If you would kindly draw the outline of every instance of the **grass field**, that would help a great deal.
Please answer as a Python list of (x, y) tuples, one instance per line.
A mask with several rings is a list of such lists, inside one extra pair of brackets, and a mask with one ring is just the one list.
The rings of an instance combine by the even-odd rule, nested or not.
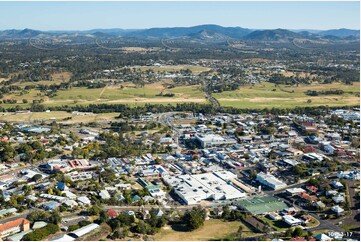
[[(274, 107), (283, 108), (289, 108), (297, 106), (315, 106), (326, 105), (333, 106), (356, 105), (360, 103), (360, 98), (355, 95), (348, 92), (360, 92), (360, 83), (355, 83), (352, 85), (345, 85), (340, 83), (328, 84), (302, 85), (295, 87), (280, 85), (281, 89), (270, 83), (264, 83), (251, 86), (242, 87), (238, 90), (232, 91), (228, 91), (212, 94), (219, 101), (222, 106), (228, 106), (240, 108), (270, 108)], [(306, 95), (304, 92), (308, 90), (323, 91), (330, 90), (334, 90), (339, 89), (345, 92), (343, 95), (323, 95), (311, 97)], [(311, 103), (307, 102), (311, 99)]]
[[(212, 219), (205, 221), (204, 226), (198, 229), (191, 232), (176, 231), (169, 227), (163, 228), (159, 233), (155, 235), (155, 240), (164, 241), (183, 241), (187, 240), (189, 241), (200, 240), (204, 241), (209, 240), (220, 240), (232, 233), (236, 233), (241, 223), (237, 221), (233, 222), (225, 222), (221, 220), (215, 219)], [(249, 228), (243, 225), (243, 237), (253, 235), (253, 232), (250, 231)]]
[[(77, 105), (98, 104), (104, 103), (111, 104), (127, 104), (131, 106), (141, 106), (147, 104), (163, 104), (163, 105), (189, 102), (198, 103), (207, 103), (204, 93), (199, 85), (185, 86), (181, 86), (169, 89), (165, 89), (162, 82), (156, 82), (158, 83), (148, 84), (141, 88), (136, 88), (132, 83), (125, 83), (121, 86), (107, 86), (103, 88), (93, 89), (89, 89), (85, 87), (74, 87), (68, 90), (60, 90), (55, 97), (49, 98), (37, 90), (31, 90), (27, 93), (22, 95), (16, 92), (11, 94), (4, 95), (4, 99), (13, 99), (17, 100), (17, 104), (0, 104), (5, 108), (14, 107), (18, 105), (23, 108), (30, 107), (33, 100), (38, 100), (43, 99), (45, 106)], [(360, 93), (360, 83), (355, 83), (352, 85), (345, 85), (340, 83), (328, 84), (301, 85), (297, 87), (281, 85), (277, 87), (273, 84), (267, 82), (253, 86), (248, 86), (242, 87), (238, 90), (212, 94), (219, 102), (223, 106), (227, 106), (239, 108), (290, 108), (298, 106), (320, 106), (322, 105), (335, 106), (359, 105), (360, 99), (355, 93)], [(308, 90), (322, 91), (338, 89), (346, 92), (341, 95), (330, 95), (308, 96), (304, 93)], [(173, 93), (174, 97), (159, 96), (160, 93)], [(24, 105), (22, 99), (27, 99), (28, 103)]]

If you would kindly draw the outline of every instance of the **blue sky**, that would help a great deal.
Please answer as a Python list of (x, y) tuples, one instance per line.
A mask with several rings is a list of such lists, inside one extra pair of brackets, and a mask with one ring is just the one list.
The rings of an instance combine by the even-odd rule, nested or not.
[(0, 2), (0, 30), (29, 28), (43, 30), (81, 30), (99, 28), (125, 28), (130, 29), (139, 28), (162, 27), (189, 26), (204, 24), (218, 24), (224, 26), (237, 26), (256, 29), (272, 29), (276, 28), (299, 29), (324, 29), (345, 28), (360, 29), (360, 6), (358, 1), (348, 2), (286, 2), (280, 2)]

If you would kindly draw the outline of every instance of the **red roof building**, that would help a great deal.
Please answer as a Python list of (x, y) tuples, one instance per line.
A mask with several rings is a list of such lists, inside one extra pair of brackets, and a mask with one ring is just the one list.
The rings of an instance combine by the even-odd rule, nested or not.
[(107, 212), (107, 214), (110, 216), (108, 217), (114, 218), (118, 216), (118, 213), (113, 209), (109, 209)]
[(0, 225), (0, 240), (2, 240), (2, 238), (24, 231), (26, 231), (30, 230), (30, 223), (27, 219), (21, 218), (19, 218)]

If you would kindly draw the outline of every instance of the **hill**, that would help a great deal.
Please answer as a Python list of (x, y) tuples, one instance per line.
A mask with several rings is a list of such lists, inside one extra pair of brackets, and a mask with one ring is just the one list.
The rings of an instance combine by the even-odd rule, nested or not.
[(261, 41), (287, 41), (291, 40), (295, 38), (300, 38), (303, 36), (301, 35), (296, 33), (285, 29), (276, 29), (274, 30), (261, 30), (255, 31), (246, 36), (245, 37), (246, 40)]

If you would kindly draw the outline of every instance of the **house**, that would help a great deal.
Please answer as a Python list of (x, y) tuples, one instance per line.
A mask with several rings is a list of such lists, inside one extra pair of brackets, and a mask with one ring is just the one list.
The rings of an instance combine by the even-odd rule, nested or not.
[(302, 221), (301, 220), (294, 217), (290, 215), (285, 215), (282, 217), (284, 222), (291, 226), (295, 226), (303, 224), (302, 223)]
[(314, 202), (312, 205), (315, 207), (320, 208), (318, 209), (323, 209), (327, 206), (321, 201), (316, 201), (318, 202)]
[(298, 195), (300, 193), (305, 193), (306, 191), (304, 189), (300, 188), (288, 188), (290, 189), (286, 189), (286, 191), (287, 195), (294, 196), (294, 195)]
[(329, 196), (327, 197), (332, 196), (336, 196), (338, 193), (338, 191), (334, 190), (328, 190), (330, 191), (326, 191), (326, 196)]
[(81, 196), (77, 198), (77, 200), (80, 204), (85, 205), (90, 205), (91, 203), (91, 202), (88, 197), (84, 196)]
[(306, 186), (306, 189), (311, 193), (316, 193), (318, 190), (319, 189), (313, 186)]
[(50, 202), (43, 203), (42, 206), (45, 210), (51, 210), (55, 209), (60, 206), (60, 203), (55, 201), (48, 201)]
[(111, 197), (108, 191), (106, 190), (101, 190), (99, 193), (100, 198), (103, 199), (110, 199)]
[(65, 201), (64, 200), (63, 204), (68, 207), (72, 208), (79, 205), (78, 204), (76, 201), (69, 199)]
[(304, 154), (302, 151), (294, 148), (289, 148), (285, 150), (288, 152), (293, 156), (300, 156)]
[(312, 216), (308, 215), (302, 215), (300, 218), (305, 224), (311, 222), (312, 220)]
[(332, 196), (332, 200), (337, 204), (346, 202), (345, 201), (345, 198), (341, 193), (340, 195), (333, 197)]
[(29, 220), (23, 218), (19, 218), (5, 223), (4, 224), (0, 224), (0, 240), (11, 235), (21, 232), (30, 230), (30, 221), (27, 221)]
[(317, 234), (319, 235), (315, 235), (314, 238), (319, 241), (331, 241), (332, 239), (328, 236), (324, 234)]
[(267, 215), (273, 220), (281, 220), (282, 218), (278, 213), (274, 212), (271, 212)]
[(309, 194), (302, 192), (300, 194), (299, 192), (299, 197), (305, 201), (310, 202), (311, 202), (311, 203), (316, 201), (318, 200), (317, 197), (309, 195)]
[(334, 206), (330, 209), (338, 215), (338, 216), (342, 215), (345, 210), (338, 205)]
[(57, 187), (60, 191), (65, 191), (69, 190), (67, 186), (66, 187), (65, 183), (61, 182), (58, 182)]
[(118, 216), (118, 213), (113, 209), (109, 209), (107, 212), (107, 213), (110, 218), (114, 218)]
[(331, 185), (335, 188), (340, 189), (338, 188), (343, 188), (344, 187), (341, 182), (335, 181), (336, 180), (332, 181), (332, 184)]

